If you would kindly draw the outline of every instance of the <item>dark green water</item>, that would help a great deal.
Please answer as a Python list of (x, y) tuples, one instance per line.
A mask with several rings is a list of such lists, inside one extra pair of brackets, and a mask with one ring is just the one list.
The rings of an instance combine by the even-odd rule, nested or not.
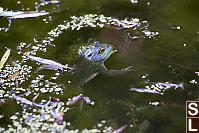
[[(4, 47), (12, 48), (11, 56), (13, 60), (21, 59), (21, 55), (16, 54), (17, 48), (20, 42), (28, 43), (33, 42), (34, 36), (42, 39), (47, 36), (47, 33), (65, 20), (68, 22), (71, 16), (78, 16), (88, 14), (101, 14), (115, 18), (122, 19), (127, 18), (137, 18), (148, 21), (150, 25), (150, 30), (159, 32), (160, 36), (153, 38), (148, 38), (133, 40), (127, 38), (125, 30), (117, 30), (109, 28), (84, 28), (77, 31), (66, 30), (58, 37), (54, 41), (55, 47), (48, 47), (46, 53), (39, 52), (37, 56), (54, 60), (64, 64), (68, 63), (69, 47), (76, 44), (96, 41), (105, 42), (113, 45), (119, 51), (110, 57), (105, 63), (106, 67), (112, 69), (119, 69), (134, 65), (135, 72), (116, 77), (106, 77), (100, 74), (83, 86), (81, 91), (75, 88), (66, 89), (63, 96), (56, 95), (49, 93), (40, 95), (39, 99), (45, 98), (50, 96), (59, 97), (64, 103), (69, 98), (82, 93), (90, 97), (95, 103), (94, 107), (84, 104), (80, 110), (81, 103), (75, 104), (69, 111), (64, 114), (64, 121), (71, 122), (72, 126), (68, 129), (77, 129), (81, 130), (85, 129), (98, 128), (94, 126), (102, 120), (106, 120), (107, 125), (111, 126), (116, 129), (128, 123), (128, 127), (122, 132), (127, 133), (139, 132), (140, 124), (147, 120), (150, 124), (145, 133), (180, 133), (185, 132), (185, 104), (187, 100), (199, 100), (198, 83), (190, 83), (191, 80), (199, 81), (198, 75), (194, 73), (199, 71), (199, 55), (199, 27), (198, 6), (199, 2), (195, 0), (190, 1), (186, 0), (177, 1), (171, 0), (163, 1), (165, 0), (140, 0), (137, 4), (133, 4), (128, 0), (75, 0), (71, 1), (67, 0), (63, 0), (59, 5), (51, 4), (38, 8), (50, 12), (53, 19), (47, 23), (41, 20), (49, 16), (43, 16), (35, 18), (28, 18), (12, 20), (11, 28), (6, 32), (0, 31), (0, 55), (3, 55), (5, 51)], [(146, 79), (150, 82), (168, 82), (177, 84), (183, 83), (184, 89), (179, 88), (175, 90), (172, 88), (165, 91), (163, 95), (133, 92), (129, 89), (133, 87), (140, 88), (144, 88)], [(0, 121), (0, 126), (6, 128), (8, 124), (12, 124), (12, 121), (8, 118), (16, 112), (20, 112), (22, 107), (16, 104), (15, 100), (9, 100), (0, 105), (0, 114), (5, 116)], [(22, 5), (12, 0), (1, 0), (1, 7), (17, 10), (22, 10)], [(22, 1), (24, 9), (29, 8), (34, 11), (34, 3), (30, 1)], [(6, 27), (7, 23), (7, 18), (0, 17), (0, 27)], [(44, 70), (38, 74), (44, 74), (48, 76), (53, 75), (54, 72), (50, 70)], [(28, 80), (19, 87), (26, 88), (30, 81)], [(57, 80), (63, 83), (69, 81), (62, 77)], [(32, 65), (34, 70), (38, 68), (33, 64), (36, 62), (32, 62), (28, 65)], [(151, 102), (160, 102), (157, 106), (149, 104)], [(150, 74), (147, 78), (143, 80), (142, 75)], [(179, 25), (180, 29), (174, 29)]]

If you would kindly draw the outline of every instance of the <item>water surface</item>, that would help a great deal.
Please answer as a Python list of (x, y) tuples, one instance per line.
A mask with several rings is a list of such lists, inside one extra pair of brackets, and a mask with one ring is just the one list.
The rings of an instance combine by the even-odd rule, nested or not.
[[(49, 93), (44, 93), (40, 92), (39, 96), (36, 100), (39, 102), (43, 99), (48, 100), (49, 96), (60, 98), (62, 102), (66, 103), (67, 99), (82, 93), (87, 96), (95, 102), (94, 107), (85, 103), (78, 102), (74, 105), (68, 111), (64, 113), (64, 121), (72, 123), (66, 129), (77, 129), (81, 130), (90, 129), (102, 129), (109, 126), (116, 129), (128, 123), (128, 127), (122, 132), (126, 133), (139, 132), (141, 128), (146, 127), (147, 133), (178, 133), (185, 132), (185, 104), (186, 100), (198, 100), (198, 76), (196, 73), (199, 65), (198, 60), (199, 56), (198, 45), (199, 24), (198, 9), (199, 2), (195, 0), (189, 1), (185, 0), (177, 1), (169, 0), (165, 1), (161, 0), (140, 1), (136, 4), (132, 4), (129, 0), (74, 0), (72, 1), (66, 0), (56, 4), (51, 4), (39, 7), (39, 11), (44, 10), (50, 12), (50, 15), (33, 18), (16, 19), (12, 21), (11, 26), (7, 32), (0, 31), (0, 48), (1, 46), (0, 56), (7, 50), (3, 47), (10, 47), (12, 60), (7, 62), (7, 64), (12, 63), (12, 61), (21, 60), (22, 54), (17, 54), (17, 48), (21, 42), (37, 44), (38, 43), (33, 41), (35, 37), (40, 43), (48, 34), (48, 32), (64, 22), (69, 22), (72, 16), (82, 16), (88, 14), (102, 14), (105, 16), (119, 19), (132, 18), (137, 18), (141, 21), (148, 21), (150, 31), (157, 31), (160, 35), (150, 38), (141, 38), (133, 40), (127, 37), (128, 30), (120, 30), (109, 27), (99, 28), (83, 28), (79, 30), (73, 30), (67, 29), (52, 42), (56, 47), (47, 46), (47, 52), (38, 52), (37, 56), (54, 60), (63, 64), (71, 64), (68, 61), (70, 53), (69, 49), (71, 46), (83, 43), (89, 43), (95, 41), (105, 42), (113, 45), (119, 51), (112, 55), (105, 63), (106, 67), (112, 69), (120, 69), (133, 65), (135, 70), (124, 75), (116, 77), (107, 77), (100, 74), (79, 89), (70, 87), (63, 90), (63, 94)], [(13, 124), (13, 119), (10, 117), (16, 114), (19, 119), (23, 117), (24, 107), (14, 99), (10, 98), (0, 105), (0, 115), (2, 115), (0, 122), (1, 128), (5, 128), (5, 130), (18, 129)], [(143, 88), (153, 82), (168, 82), (176, 84), (183, 83), (185, 89), (179, 88), (175, 89), (171, 88), (165, 91), (164, 95), (133, 92), (129, 89), (133, 87), (138, 88)], [(2, 7), (9, 10), (35, 10), (34, 2), (28, 1), (22, 1), (19, 5), (16, 1), (4, 0), (0, 2)], [(42, 70), (37, 75), (45, 75), (45, 79), (49, 78), (56, 72), (51, 70)], [(24, 83), (19, 85), (19, 87), (26, 89), (36, 75), (32, 74), (32, 78), (28, 78)], [(1, 17), (0, 27), (6, 27), (9, 19)], [(32, 66), (35, 71), (38, 67), (34, 61), (27, 61), (26, 64)], [(67, 86), (69, 80), (61, 77), (57, 79)], [(22, 127), (28, 128), (31, 125), (21, 122)], [(25, 97), (30, 100), (38, 93), (34, 92), (35, 94)], [(140, 126), (145, 121), (149, 121), (149, 126)], [(38, 114), (42, 112), (33, 112), (34, 107), (28, 112)], [(5, 87), (5, 91), (12, 90), (12, 87)], [(31, 46), (22, 50), (26, 51), (31, 50)], [(46, 125), (55, 121), (44, 121)], [(158, 105), (152, 105), (153, 102), (158, 102)], [(40, 128), (40, 131), (45, 131), (45, 128)], [(101, 127), (99, 123), (104, 120)], [(65, 105), (59, 105), (65, 108)]]

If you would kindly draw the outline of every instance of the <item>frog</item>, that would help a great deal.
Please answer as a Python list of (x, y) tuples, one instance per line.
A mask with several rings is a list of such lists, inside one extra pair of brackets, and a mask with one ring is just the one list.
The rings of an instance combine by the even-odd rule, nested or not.
[[(88, 45), (87, 43), (86, 43), (78, 45), (73, 51), (74, 55), (78, 57), (75, 62), (75, 69), (76, 69), (72, 74), (72, 82), (79, 88), (84, 85), (89, 81), (99, 74), (110, 77), (116, 76), (123, 75), (131, 71), (133, 71), (133, 66), (130, 66), (126, 68), (119, 70), (111, 70), (107, 69), (104, 63), (111, 55), (117, 51), (118, 50), (114, 50), (114, 48), (111, 44), (103, 43), (98, 42), (100, 41), (96, 41)], [(77, 57), (72, 56), (75, 58)]]

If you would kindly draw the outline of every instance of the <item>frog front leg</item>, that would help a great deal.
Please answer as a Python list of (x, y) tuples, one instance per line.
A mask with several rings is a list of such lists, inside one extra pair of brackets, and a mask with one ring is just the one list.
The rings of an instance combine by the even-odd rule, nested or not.
[(133, 71), (133, 68), (132, 70), (133, 66), (130, 66), (124, 69), (120, 70), (109, 70), (103, 65), (105, 64), (101, 64), (99, 68), (98, 69), (99, 73), (100, 73), (107, 76), (117, 76), (125, 74), (128, 72)]

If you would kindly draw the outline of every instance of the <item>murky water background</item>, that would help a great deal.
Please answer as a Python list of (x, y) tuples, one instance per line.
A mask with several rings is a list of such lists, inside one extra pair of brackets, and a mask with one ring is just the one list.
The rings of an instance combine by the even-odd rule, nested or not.
[[(65, 132), (76, 129), (85, 131), (90, 128), (90, 132), (95, 132), (94, 128), (108, 133), (108, 127), (116, 129), (126, 124), (129, 126), (122, 132), (133, 133), (131, 132), (148, 133), (178, 133), (185, 132), (185, 104), (186, 100), (199, 100), (198, 81), (199, 79), (197, 73), (199, 64), (198, 61), (199, 33), (198, 0), (189, 1), (185, 0), (177, 1), (169, 0), (165, 1), (161, 0), (140, 1), (136, 4), (132, 4), (130, 0), (75, 0), (71, 1), (67, 0), (63, 0), (58, 4), (51, 4), (39, 7), (40, 11), (44, 10), (51, 13), (48, 15), (35, 18), (14, 19), (9, 30), (0, 32), (0, 55), (3, 56), (6, 47), (11, 49), (11, 59), (7, 60), (7, 65), (13, 66), (12, 62), (18, 60), (22, 60), (22, 54), (17, 54), (17, 48), (23, 42), (27, 44), (32, 43), (30, 47), (21, 49), (23, 53), (32, 50), (32, 45), (35, 45), (34, 38), (40, 43), (44, 38), (48, 36), (48, 32), (56, 27), (60, 24), (71, 21), (71, 16), (83, 16), (87, 14), (102, 14), (105, 16), (119, 19), (132, 18), (137, 18), (143, 21), (148, 21), (150, 31), (155, 31), (160, 35), (150, 38), (129, 39), (128, 33), (137, 34), (132, 31), (115, 29), (110, 27), (98, 28), (100, 27), (93, 28), (89, 27), (76, 30), (67, 29), (51, 42), (56, 46), (46, 45), (46, 52), (38, 51), (36, 56), (49, 59), (54, 60), (63, 64), (69, 64), (70, 47), (77, 44), (84, 43), (89, 43), (95, 41), (105, 42), (113, 45), (118, 51), (109, 58), (105, 63), (106, 67), (112, 69), (120, 69), (133, 65), (136, 71), (117, 77), (107, 77), (100, 74), (79, 89), (68, 87), (68, 80), (61, 76), (53, 82), (66, 84), (66, 88), (56, 92), (55, 89), (51, 92), (44, 93), (34, 90), (34, 86), (30, 88), (29, 86), (35, 78), (34, 76), (45, 75), (45, 79), (48, 79), (57, 72), (50, 70), (42, 70), (36, 75), (32, 73), (19, 87), (25, 90), (19, 93), (27, 92), (29, 87), (32, 94), (24, 97), (31, 101), (38, 93), (37, 104), (43, 99), (48, 101), (50, 97), (60, 98), (61, 102), (55, 108), (59, 108), (59, 112), (64, 112), (63, 123), (56, 124), (56, 117), (51, 120), (46, 118), (45, 121), (40, 120), (46, 128), (40, 127), (34, 129), (30, 124), (36, 124), (37, 120), (41, 118), (42, 111), (36, 111), (37, 107), (26, 107), (26, 104), (21, 105), (21, 103), (12, 98), (12, 91), (7, 98), (3, 92), (1, 98), (6, 98), (6, 100), (0, 104), (0, 125), (2, 131), (19, 131), (23, 128), (32, 129), (33, 131), (50, 131), (54, 130), (61, 131), (56, 127), (69, 129)], [(133, 92), (129, 88), (144, 88), (154, 82), (167, 82), (175, 84), (183, 83), (184, 89), (172, 87), (164, 92), (164, 95), (156, 94)], [(9, 10), (35, 10), (35, 3), (31, 1), (2, 0), (0, 6)], [(82, 93), (96, 103), (93, 105), (87, 105), (86, 103), (78, 102), (71, 107), (66, 106), (67, 99)], [(6, 27), (8, 24), (8, 18), (0, 17), (0, 27)], [(39, 67), (35, 61), (28, 61), (25, 64), (32, 67), (32, 71)], [(8, 85), (0, 90), (10, 91), (14, 87)], [(20, 120), (17, 124), (22, 126), (16, 126), (16, 121), (13, 116)], [(31, 120), (26, 120), (27, 111)], [(43, 81), (39, 80), (40, 85)], [(16, 85), (13, 85), (16, 90)]]

